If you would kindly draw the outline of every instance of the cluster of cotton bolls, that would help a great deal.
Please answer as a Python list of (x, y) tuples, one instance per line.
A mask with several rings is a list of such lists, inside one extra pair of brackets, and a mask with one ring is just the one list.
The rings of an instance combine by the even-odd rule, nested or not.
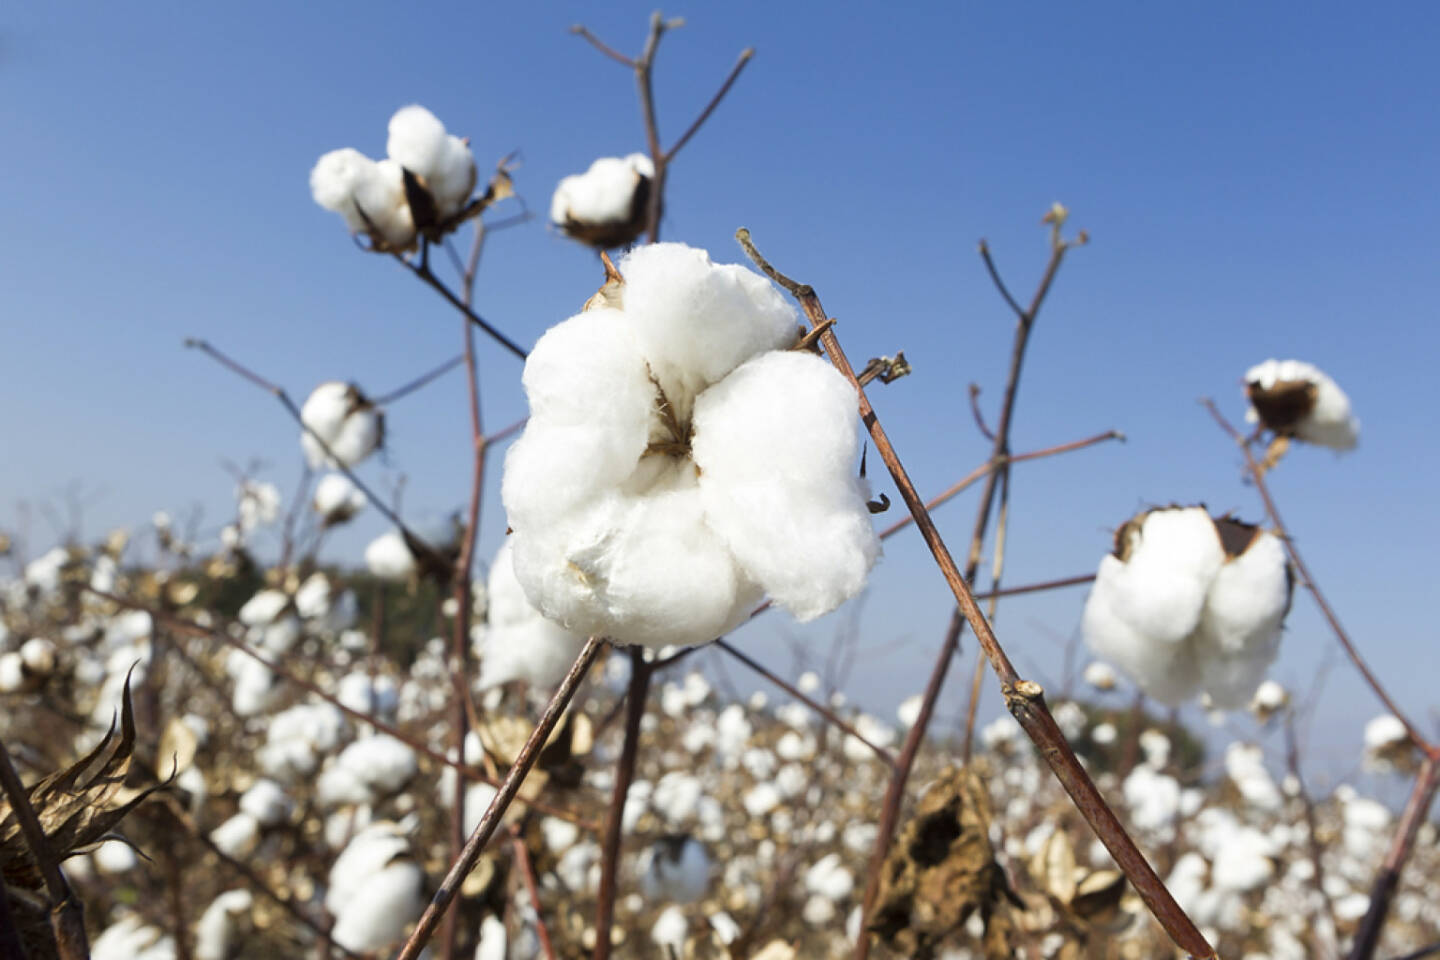
[(473, 154), (466, 140), (448, 133), (444, 125), (426, 108), (413, 104), (397, 111), (389, 122), (386, 158), (376, 162), (353, 148), (336, 149), (319, 158), (310, 175), (311, 192), (316, 204), (341, 215), (352, 234), (368, 234), (374, 249), (388, 251), (409, 249), (419, 235), (440, 236), (465, 214), (478, 177)]
[(620, 262), (623, 283), (605, 301), (547, 331), (530, 355), (522, 378), (532, 412), (524, 433), (507, 454), (502, 494), (510, 525), (514, 572), (532, 605), (573, 632), (655, 647), (706, 643), (745, 620), (766, 595), (801, 619), (817, 618), (859, 592), (879, 552), (860, 478), (855, 393), (842, 375), (812, 354), (788, 350), (796, 338), (796, 314), (770, 282), (740, 266), (715, 266), (704, 252), (675, 243), (640, 247)]
[(1123, 524), (1116, 534), (1114, 551), (1103, 558), (1084, 611), (1082, 627), (1086, 643), (1095, 655), (1121, 668), (1149, 697), (1174, 705), (1202, 691), (1222, 710), (1246, 707), (1278, 653), (1281, 628), (1290, 603), (1294, 583), (1283, 546), (1275, 535), (1228, 517), (1212, 518), (1203, 507), (1171, 507), (1148, 510)]

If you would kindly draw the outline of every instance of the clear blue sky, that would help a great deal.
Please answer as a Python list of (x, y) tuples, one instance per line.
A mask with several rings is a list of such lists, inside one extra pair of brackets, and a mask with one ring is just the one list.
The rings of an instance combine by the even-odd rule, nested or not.
[[(854, 359), (905, 348), (916, 375), (876, 392), (880, 413), (923, 491), (938, 491), (982, 460), (985, 447), (966, 411), (965, 383), (978, 380), (993, 411), (1013, 326), (974, 253), (984, 235), (1015, 290), (1029, 292), (1046, 255), (1039, 217), (1054, 199), (1067, 203), (1094, 243), (1070, 257), (1037, 331), (1014, 431), (1017, 450), (1121, 428), (1130, 441), (1016, 469), (1008, 579), (1015, 583), (1092, 571), (1114, 526), (1145, 501), (1199, 501), (1259, 516), (1232, 449), (1194, 401), (1213, 393), (1239, 418), (1238, 376), (1270, 355), (1315, 361), (1347, 388), (1364, 422), (1361, 449), (1346, 458), (1300, 450), (1278, 471), (1274, 488), (1319, 577), (1397, 695), (1432, 727), (1437, 649), (1433, 616), (1436, 436), (1421, 401), (1440, 353), (1435, 321), (1440, 170), (1440, 10), (1428, 5), (1031, 5), (952, 3), (898, 10), (857, 3), (810, 6), (733, 2), (667, 10), (690, 21), (663, 43), (657, 79), (662, 128), (673, 139), (747, 45), (757, 58), (673, 172), (665, 234), (738, 260), (731, 233), (743, 223), (782, 268), (818, 287)], [(458, 317), (393, 263), (356, 252), (336, 218), (311, 204), (306, 175), (318, 154), (346, 144), (379, 156), (392, 110), (419, 101), (471, 141), (483, 162), (523, 149), (517, 188), (542, 213), (556, 181), (600, 156), (644, 147), (631, 78), (567, 31), (580, 21), (623, 50), (639, 49), (650, 6), (625, 3), (397, 6), (377, 4), (12, 5), (0, 26), (0, 325), (0, 527), (83, 480), (88, 536), (199, 501), (216, 524), (229, 514), (231, 482), (219, 462), (260, 457), (287, 494), (299, 469), (295, 428), (268, 398), (179, 345), (185, 336), (204, 336), (303, 396), (319, 380), (344, 377), (380, 393), (455, 353)], [(862, 613), (867, 653), (851, 691), (884, 710), (920, 687), (949, 612), (946, 591), (915, 537), (891, 543)], [(535, 223), (492, 238), (478, 292), (480, 310), (525, 344), (573, 311), (598, 283), (593, 258)], [(455, 375), (392, 410), (389, 462), (365, 468), (380, 486), (404, 473), (413, 510), (446, 510), (462, 502), (468, 470), (462, 380)], [(1083, 590), (1002, 605), (998, 628), (1024, 669), (1057, 679), (1058, 643), (1077, 625)], [(1333, 671), (1315, 735), (1345, 758), (1375, 707), (1346, 667)], [(1335, 645), (1301, 596), (1274, 677), (1304, 688)], [(487, 421), (497, 427), (523, 414), (516, 360), (487, 345), (482, 362)], [(777, 617), (741, 636), (763, 658), (785, 665)], [(943, 530), (961, 551), (975, 508), (963, 499), (942, 513)], [(504, 527), (496, 496), (487, 500), (483, 545), (493, 550)], [(340, 545), (351, 557), (381, 526), (373, 513)], [(29, 546), (43, 548), (50, 532), (37, 516)], [(943, 709), (960, 709), (957, 679)]]

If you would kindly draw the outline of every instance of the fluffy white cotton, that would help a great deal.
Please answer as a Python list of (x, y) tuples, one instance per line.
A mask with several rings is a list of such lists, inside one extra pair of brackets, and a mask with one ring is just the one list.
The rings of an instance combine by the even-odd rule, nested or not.
[(1263, 751), (1258, 744), (1235, 742), (1227, 747), (1225, 757), (1226, 773), (1248, 805), (1262, 812), (1273, 813), (1280, 811), (1283, 801), (1279, 788), (1264, 765)]
[(1257, 687), (1250, 701), (1250, 710), (1263, 720), (1284, 708), (1289, 702), (1289, 692), (1280, 684), (1271, 680), (1266, 680)]
[(405, 581), (417, 571), (416, 560), (406, 544), (405, 539), (398, 529), (393, 529), (381, 535), (369, 543), (364, 552), (365, 565), (373, 575), (382, 579), (394, 581)]
[(1115, 688), (1117, 681), (1116, 673), (1108, 664), (1098, 661), (1093, 661), (1085, 667), (1083, 675), (1085, 682), (1098, 691), (1107, 692)]
[(1383, 714), (1368, 721), (1364, 730), (1364, 741), (1366, 750), (1378, 753), (1408, 742), (1409, 736), (1403, 723), (1393, 714)]
[(661, 948), (663, 956), (682, 956), (688, 935), (688, 922), (683, 911), (677, 906), (670, 906), (660, 913), (651, 931), (651, 940)]
[(1134, 826), (1141, 830), (1168, 836), (1173, 829), (1174, 822), (1179, 811), (1180, 795), (1180, 784), (1172, 777), (1156, 772), (1148, 765), (1138, 765), (1123, 782), (1123, 793)]
[[(1083, 615), (1082, 628), (1088, 646), (1096, 655), (1122, 668), (1149, 696), (1173, 705), (1203, 690), (1219, 708), (1232, 709), (1246, 705), (1278, 652), (1281, 625), (1289, 607), (1291, 580), (1283, 546), (1273, 535), (1255, 529), (1243, 553), (1227, 556), (1216, 524), (1202, 507), (1171, 507), (1153, 510), (1126, 524), (1117, 538), (1117, 552), (1104, 556)], [(1245, 533), (1245, 526), (1223, 518), (1220, 522)]]
[(637, 868), (642, 892), (648, 899), (676, 903), (691, 903), (703, 897), (708, 889), (711, 860), (703, 844), (688, 835), (663, 836), (641, 855)]
[(488, 601), (488, 622), (478, 636), (475, 652), (479, 665), (478, 689), (489, 689), (514, 680), (523, 680), (538, 688), (549, 689), (563, 678), (584, 644), (585, 637), (570, 632), (542, 615), (530, 602), (515, 576), (510, 543), (507, 539), (495, 556), (486, 585)]
[(415, 240), (415, 229), (412, 215), (405, 195), (401, 165), (393, 160), (374, 161), (349, 147), (323, 154), (312, 170), (310, 178), (312, 196), (318, 205), (341, 215), (352, 233), (368, 232), (377, 244), (394, 248), (404, 248)]
[(843, 865), (840, 853), (831, 853), (820, 859), (807, 870), (804, 876), (805, 889), (811, 894), (823, 897), (831, 901), (839, 901), (849, 896), (854, 888), (854, 877), (850, 870)]
[(408, 860), (397, 860), (365, 878), (365, 882), (337, 909), (331, 936), (336, 944), (348, 950), (362, 953), (380, 950), (398, 941), (405, 930), (423, 911), (426, 901), (423, 895), (423, 873), (418, 865)]
[(244, 859), (252, 853), (258, 844), (260, 833), (260, 825), (253, 815), (242, 811), (215, 828), (210, 835), (210, 840), (222, 851), (233, 858)]
[(261, 827), (273, 827), (283, 822), (289, 817), (293, 804), (291, 799), (279, 784), (270, 779), (259, 779), (242, 796), (239, 802), (240, 810), (253, 816)]
[(503, 495), (513, 534), (514, 574), (538, 609), (570, 630), (655, 647), (706, 642), (741, 622), (765, 590), (804, 620), (827, 612), (859, 590), (879, 550), (856, 478), (855, 396), (842, 377), (813, 356), (776, 351), (794, 338), (795, 315), (771, 284), (746, 269), (711, 265), (706, 253), (678, 245), (653, 245), (623, 259), (623, 309), (592, 309), (547, 332), (528, 359), (523, 381), (532, 407), (528, 429), (507, 456)]
[(238, 611), (237, 618), (240, 622), (248, 626), (267, 626), (277, 620), (291, 601), (283, 591), (272, 589), (263, 589), (251, 597)]
[(237, 486), (236, 492), (238, 524), (242, 533), (248, 533), (260, 527), (267, 526), (274, 523), (278, 517), (281, 504), (281, 494), (274, 484), (247, 481)]
[(443, 220), (460, 211), (476, 183), (476, 168), (473, 155), (464, 140), (448, 133), (443, 123), (423, 106), (411, 105), (397, 111), (389, 121), (387, 147), (389, 158), (418, 176), (435, 200), (439, 216)]
[(24, 641), (19, 650), (19, 657), (26, 671), (35, 676), (47, 676), (55, 670), (58, 653), (55, 643), (45, 638), (37, 637)]
[(354, 711), (383, 718), (390, 718), (395, 715), (399, 702), (399, 689), (394, 678), (386, 674), (372, 674), (363, 670), (356, 670), (342, 677), (337, 686), (336, 696), (340, 703)]
[(91, 855), (97, 871), (103, 874), (117, 874), (131, 870), (138, 864), (139, 858), (134, 848), (127, 843), (119, 840), (107, 840), (98, 846)]
[(406, 744), (388, 735), (378, 734), (354, 742), (344, 749), (332, 764), (321, 773), (316, 786), (316, 799), (323, 807), (343, 804), (368, 804), (397, 791), (416, 774), (418, 766), (414, 751)]
[(205, 910), (196, 926), (194, 954), (197, 960), (225, 960), (237, 944), (238, 918), (248, 914), (253, 905), (253, 895), (246, 889), (237, 889), (221, 893)]
[[(1249, 422), (1260, 422), (1278, 434), (1291, 435), (1306, 442), (1339, 450), (1353, 449), (1358, 443), (1359, 421), (1352, 413), (1349, 399), (1332, 378), (1311, 364), (1294, 360), (1281, 361), (1272, 359), (1248, 369), (1245, 375), (1246, 393), (1252, 404), (1246, 415)], [(1313, 407), (1293, 409), (1302, 414), (1297, 418), (1287, 415), (1280, 418), (1265, 402), (1266, 396), (1278, 389), (1297, 388), (1306, 385), (1313, 398)], [(1287, 414), (1294, 408), (1286, 404)]]
[(343, 714), (331, 703), (317, 703), (297, 705), (272, 716), (268, 727), (266, 744), (257, 752), (257, 762), (269, 776), (288, 781), (314, 774), (321, 757), (335, 750), (348, 731), (348, 725)]
[(326, 526), (332, 526), (348, 521), (365, 507), (367, 502), (365, 496), (348, 477), (340, 473), (327, 473), (317, 484), (312, 502), (314, 508)]
[(166, 935), (158, 928), (145, 923), (137, 914), (127, 914), (99, 934), (90, 945), (91, 960), (175, 960), (176, 948), (172, 937)]
[(306, 429), (301, 432), (301, 445), (312, 469), (319, 469), (322, 465), (336, 466), (336, 461), (353, 468), (381, 446), (384, 432), (383, 413), (373, 406), (355, 385), (338, 381), (326, 381), (314, 389), (301, 409), (301, 420)]
[(319, 206), (341, 215), (352, 233), (365, 232), (368, 228), (354, 201), (357, 192), (371, 179), (378, 175), (375, 162), (352, 148), (343, 148), (326, 153), (320, 157), (309, 175), (312, 197)]
[(565, 177), (558, 184), (552, 197), (550, 215), (552, 224), (585, 240), (590, 232), (605, 234), (596, 240), (603, 246), (619, 246), (637, 236), (646, 211), (637, 204), (646, 194), (636, 195), (643, 181), (654, 176), (653, 164), (648, 156), (636, 153), (623, 158), (608, 157), (596, 159), (585, 173)]

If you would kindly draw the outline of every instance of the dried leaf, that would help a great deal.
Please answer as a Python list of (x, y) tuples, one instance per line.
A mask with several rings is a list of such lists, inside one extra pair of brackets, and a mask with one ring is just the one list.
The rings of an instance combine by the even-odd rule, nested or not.
[(192, 727), (180, 718), (174, 718), (166, 725), (159, 742), (156, 761), (156, 765), (160, 772), (170, 774), (178, 774), (189, 768), (192, 764), (198, 748), (198, 739)]
[(1062, 830), (1056, 830), (1047, 840), (1032, 863), (1031, 870), (1037, 884), (1051, 897), (1062, 904), (1070, 905), (1076, 894), (1076, 862), (1073, 847), (1068, 835)]
[(1088, 875), (1079, 885), (1071, 905), (1074, 914), (1094, 925), (1107, 926), (1115, 919), (1126, 885), (1126, 878), (1121, 871), (1110, 869), (1097, 871)]

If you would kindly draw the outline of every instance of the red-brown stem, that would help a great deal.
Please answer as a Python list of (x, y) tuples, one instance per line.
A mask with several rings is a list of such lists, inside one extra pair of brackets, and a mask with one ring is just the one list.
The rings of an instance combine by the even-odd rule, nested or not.
[(398, 253), (394, 257), (418, 278), (428, 285), (465, 316), (470, 323), (480, 328), (510, 353), (523, 361), (528, 355), (527, 351), (517, 343), (474, 311), (471, 306), (430, 271), (427, 261), (416, 265)]
[(479, 857), (539, 756), (549, 736), (578, 689), (604, 642), (601, 638), (591, 637), (551, 698), (540, 720), (521, 749), (494, 797), (461, 852), (461, 856), (454, 862), (398, 956), (398, 960), (416, 960), (457, 895), (464, 880), (474, 868)]
[[(416, 752), (435, 762), (455, 769), (461, 777), (499, 787), (501, 783), (459, 759), (453, 758), (373, 715), (352, 708), (311, 681), (290, 671), (280, 661), (264, 656), (222, 630), (211, 629), (167, 611), (82, 585), (82, 589), (129, 609), (146, 611), (157, 621), (194, 636), (217, 641), (263, 664), (282, 679), (295, 684), (314, 696), (334, 706), (348, 716), (366, 723), (378, 730), (404, 743)], [(592, 833), (598, 833), (601, 826), (569, 811), (533, 799), (519, 798), (520, 802), (538, 811), (574, 824)]]
[[(1200, 960), (1215, 957), (1215, 951), (1176, 902), (1125, 831), (1074, 754), (1046, 706), (1041, 685), (1021, 679), (995, 637), (892, 446), (832, 329), (820, 339), (832, 363), (856, 388), (860, 416), (955, 597), (999, 679), (1008, 709), (1028, 734), (1081, 813), (1096, 832), (1130, 882), (1176, 944)], [(774, 269), (754, 248), (743, 228), (736, 235), (758, 267), (795, 296), (813, 326), (827, 317), (813, 288), (793, 282)], [(930, 679), (920, 713), (900, 757), (901, 768), (912, 762), (920, 740), (914, 735), (928, 724), (953, 649), (945, 649)], [(869, 936), (860, 936), (856, 956), (865, 956)], [(1048, 271), (1040, 292), (1045, 290), (1054, 271)], [(888, 826), (893, 833), (894, 814)]]
[(1305, 563), (1294, 541), (1280, 516), (1275, 502), (1264, 479), (1264, 471), (1254, 457), (1247, 441), (1221, 413), (1210, 397), (1201, 400), (1219, 426), (1235, 441), (1244, 458), (1247, 472), (1260, 496), (1275, 531), (1285, 546), (1292, 563), (1345, 652), (1379, 700), (1402, 723), (1414, 745), (1432, 758), (1440, 757), (1440, 747), (1431, 744), (1400, 709), (1371, 670), (1346, 632)]
[(593, 960), (609, 960), (614, 907), (618, 886), (618, 872), (625, 801), (634, 776), (642, 724), (653, 665), (645, 663), (641, 647), (631, 647), (631, 673), (626, 699), (626, 719), (622, 749), (617, 763), (602, 848), (601, 873), (596, 906), (596, 939)]
[(854, 737), (877, 755), (885, 764), (893, 769), (896, 763), (895, 759), (889, 751), (873, 743), (860, 734), (854, 727), (825, 706), (807, 695), (723, 639), (717, 639), (716, 645), (767, 680), (810, 708), (833, 726), (847, 734)]
[(42, 879), (49, 903), (51, 927), (60, 960), (88, 960), (89, 950), (83, 919), (83, 906), (68, 885), (42, 826), (2, 740), (0, 740), (0, 784), (18, 821), (23, 841)]
[(1382, 865), (1371, 890), (1369, 907), (1362, 921), (1348, 960), (1369, 960), (1373, 956), (1404, 866), (1414, 845), (1419, 828), (1426, 817), (1440, 783), (1440, 758), (1427, 756), (1421, 767)]
[(542, 951), (547, 960), (557, 960), (543, 916), (541, 901), (535, 871), (522, 837), (517, 834), (512, 840), (512, 851), (529, 896), (536, 920), (536, 930)]

